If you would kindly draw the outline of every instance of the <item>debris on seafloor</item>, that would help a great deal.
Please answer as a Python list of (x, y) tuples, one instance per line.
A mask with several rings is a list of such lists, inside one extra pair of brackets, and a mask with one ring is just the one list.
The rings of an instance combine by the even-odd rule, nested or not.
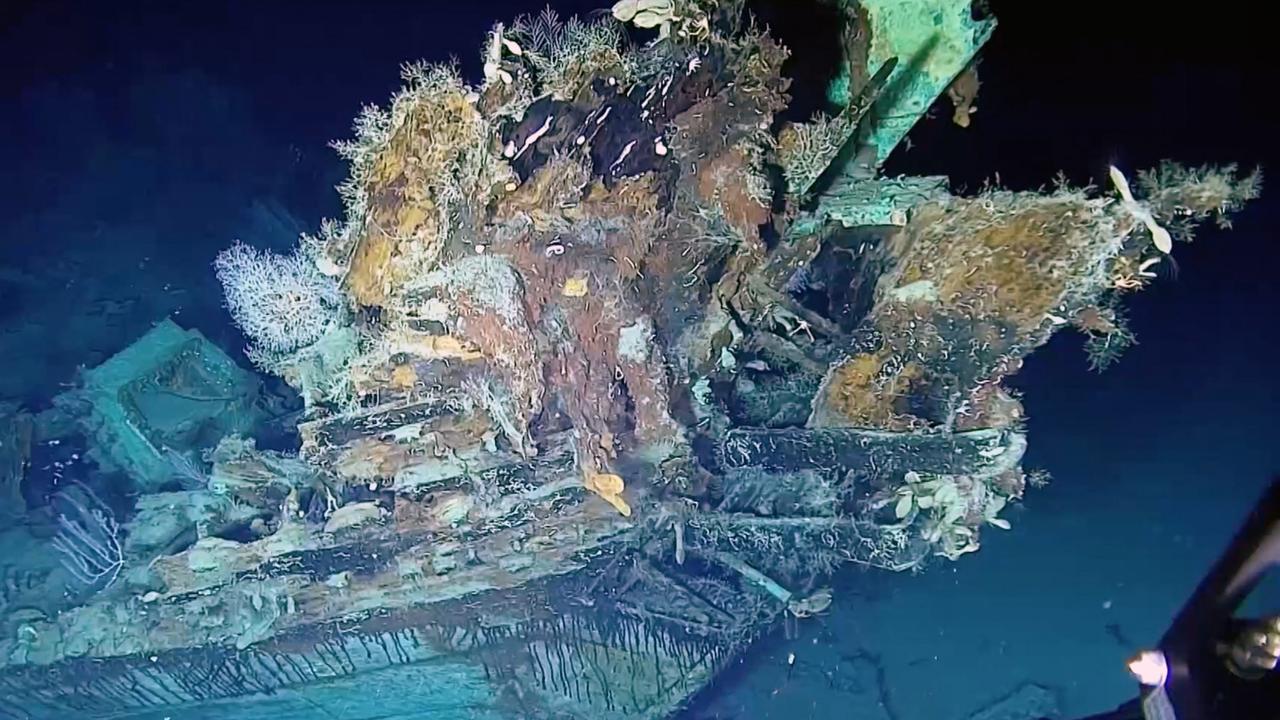
[[(528, 717), (656, 717), (671, 712), (781, 613), (807, 618), (830, 605), (821, 580), (846, 562), (901, 572), (972, 552), (1026, 487), (1022, 404), (1002, 382), (1058, 329), (1081, 328), (1100, 367), (1130, 342), (1119, 303), (1199, 220), (1224, 218), (1256, 193), (1256, 180), (1227, 168), (1158, 167), (1104, 194), (1065, 186), (1047, 194), (993, 190), (964, 198), (947, 193), (945, 178), (879, 177), (874, 170), (944, 91), (956, 102), (956, 123), (971, 122), (976, 54), (995, 26), (959, 0), (842, 0), (845, 66), (828, 94), (838, 106), (805, 122), (788, 121), (787, 49), (752, 21), (740, 0), (623, 0), (601, 19), (562, 21), (550, 12), (495, 26), (483, 48), (483, 82), (469, 86), (451, 65), (410, 64), (389, 108), (366, 108), (339, 152), (351, 162), (345, 214), (285, 257), (233, 246), (217, 264), (256, 366), (289, 382), (307, 403), (298, 455), (258, 448), (246, 435), (258, 392), (196, 341), (165, 362), (141, 363), (142, 346), (89, 373), (92, 459), (128, 473), (141, 496), (122, 526), (120, 581), (90, 589), (76, 606), (8, 622), (3, 700), (33, 694), (46, 709), (125, 717), (156, 706), (224, 702), (286, 688), (302, 703), (320, 677), (337, 689), (394, 666), (416, 680), (402, 702), (505, 709)], [(84, 678), (50, 686), (47, 665)], [(0, 423), (0, 431), (24, 438), (22, 420)]]

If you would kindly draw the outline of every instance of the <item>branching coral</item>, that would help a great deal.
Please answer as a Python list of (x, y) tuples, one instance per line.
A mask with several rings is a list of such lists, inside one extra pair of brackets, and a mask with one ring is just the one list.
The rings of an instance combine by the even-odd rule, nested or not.
[(507, 35), (521, 49), (518, 57), (530, 65), (537, 79), (540, 95), (547, 94), (559, 100), (572, 99), (591, 79), (604, 75), (612, 75), (616, 82), (629, 80), (626, 76), (618, 77), (624, 69), (621, 31), (616, 24), (602, 20), (586, 22), (574, 17), (562, 22), (556, 13), (549, 7), (537, 16), (522, 16), (513, 23)]
[(1096, 306), (1089, 306), (1082, 309), (1074, 316), (1072, 323), (1086, 335), (1084, 346), (1091, 370), (1102, 371), (1114, 364), (1127, 349), (1137, 342), (1122, 310), (1115, 302)]
[(241, 243), (236, 243), (219, 254), (214, 263), (217, 276), (223, 286), (228, 307), (237, 324), (254, 343), (255, 354), (261, 365), (276, 357), (294, 352), (317, 341), (342, 314), (343, 300), (334, 281), (321, 273), (312, 260), (300, 251), (284, 257), (269, 251), (261, 251)]
[(1189, 242), (1193, 225), (1211, 218), (1221, 227), (1230, 228), (1230, 214), (1239, 210), (1247, 202), (1258, 197), (1262, 186), (1262, 173), (1257, 169), (1241, 178), (1236, 165), (1190, 167), (1167, 161), (1152, 169), (1139, 172), (1136, 183), (1143, 198), (1156, 216), (1164, 219), (1175, 227), (1174, 236)]
[(85, 485), (77, 484), (55, 497), (56, 503), (65, 508), (56, 518), (57, 532), (50, 543), (63, 555), (63, 567), (81, 584), (99, 590), (104, 590), (114, 583), (124, 565), (119, 526), (111, 509), (104, 503)]

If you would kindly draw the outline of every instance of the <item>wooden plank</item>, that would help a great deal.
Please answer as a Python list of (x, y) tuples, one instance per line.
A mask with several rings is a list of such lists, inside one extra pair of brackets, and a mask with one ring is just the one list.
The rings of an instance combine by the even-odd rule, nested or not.
[(788, 429), (741, 428), (728, 431), (720, 446), (720, 460), (726, 468), (756, 467), (769, 471), (791, 471), (809, 469), (882, 470), (889, 464), (924, 473), (961, 474), (988, 472), (1006, 462), (1008, 452), (1021, 456), (1021, 434), (1011, 430), (979, 430), (952, 434), (936, 432), (898, 433), (846, 428)]

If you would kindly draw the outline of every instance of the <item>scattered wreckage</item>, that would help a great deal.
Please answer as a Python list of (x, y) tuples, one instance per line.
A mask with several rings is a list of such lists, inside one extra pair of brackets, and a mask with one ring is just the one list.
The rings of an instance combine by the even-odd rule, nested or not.
[(959, 558), (1010, 525), (1000, 513), (1035, 481), (1023, 468), (1023, 407), (1003, 381), (1055, 332), (1072, 326), (1087, 334), (1091, 356), (1103, 364), (1130, 342), (1119, 303), (1198, 221), (1235, 211), (1257, 188), (1232, 169), (1159, 167), (1105, 193), (1062, 187), (1048, 194), (994, 190), (954, 197), (941, 177), (881, 177), (875, 170), (937, 98), (948, 94), (966, 125), (977, 88), (973, 59), (996, 25), (960, 0), (841, 0), (844, 67), (827, 91), (834, 111), (788, 122), (787, 50), (735, 0), (622, 0), (605, 19), (561, 21), (550, 12), (494, 27), (485, 45), (483, 82), (468, 86), (452, 66), (406, 65), (404, 87), (385, 109), (367, 108), (339, 150), (351, 162), (344, 217), (284, 257), (235, 245), (216, 264), (255, 365), (293, 385), (305, 403), (298, 452), (261, 448), (249, 437), (269, 418), (259, 381), (198, 334), (167, 322), (85, 377), (55, 408), (73, 427), (11, 411), (3, 423), (7, 509), (25, 507), (19, 485), (39, 440), (81, 433), (94, 463), (132, 479), (133, 506), (117, 507), (90, 483), (69, 483), (43, 512), (83, 576), (64, 606), (43, 610), (29, 589), (9, 585), (0, 717), (142, 717), (158, 707), (201, 707), (201, 717), (308, 717), (319, 706), (342, 718), (383, 717), (662, 717), (674, 711), (779, 617), (808, 618), (831, 605), (824, 579), (847, 563), (899, 572)]

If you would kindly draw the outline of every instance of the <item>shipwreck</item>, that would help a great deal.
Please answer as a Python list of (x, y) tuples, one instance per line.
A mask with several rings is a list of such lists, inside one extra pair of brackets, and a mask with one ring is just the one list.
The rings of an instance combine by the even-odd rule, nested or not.
[[(826, 578), (844, 565), (901, 573), (959, 560), (1010, 524), (1001, 514), (1038, 480), (1022, 463), (1026, 440), (1021, 401), (1003, 382), (1056, 331), (1082, 331), (1092, 360), (1105, 366), (1131, 342), (1122, 305), (1202, 220), (1224, 220), (1257, 192), (1257, 178), (1230, 167), (1113, 169), (1110, 187), (952, 194), (944, 177), (885, 177), (878, 168), (936, 101), (952, 103), (952, 122), (968, 124), (978, 88), (975, 60), (998, 22), (967, 0), (833, 0), (843, 56), (825, 88), (828, 109), (805, 119), (791, 115), (787, 50), (740, 0), (623, 0), (595, 19), (559, 18), (551, 11), (496, 25), (482, 44), (483, 76), (467, 81), (453, 65), (406, 64), (403, 89), (384, 108), (368, 107), (338, 150), (350, 163), (343, 218), (326, 223), (287, 256), (234, 244), (215, 261), (254, 366), (295, 388), (303, 411), (286, 415), (252, 374), (198, 333), (166, 320), (39, 415), (8, 407), (0, 424), (8, 543), (28, 543), (27, 559), (5, 561), (0, 718), (263, 717), (409, 717), (650, 718), (670, 716), (764, 631), (827, 606)], [(32, 473), (78, 463), (129, 486), (122, 494), (67, 470), (49, 494), (29, 493)], [(297, 447), (271, 445), (254, 434), (281, 421), (297, 429)], [(57, 453), (79, 442), (84, 456)]]

